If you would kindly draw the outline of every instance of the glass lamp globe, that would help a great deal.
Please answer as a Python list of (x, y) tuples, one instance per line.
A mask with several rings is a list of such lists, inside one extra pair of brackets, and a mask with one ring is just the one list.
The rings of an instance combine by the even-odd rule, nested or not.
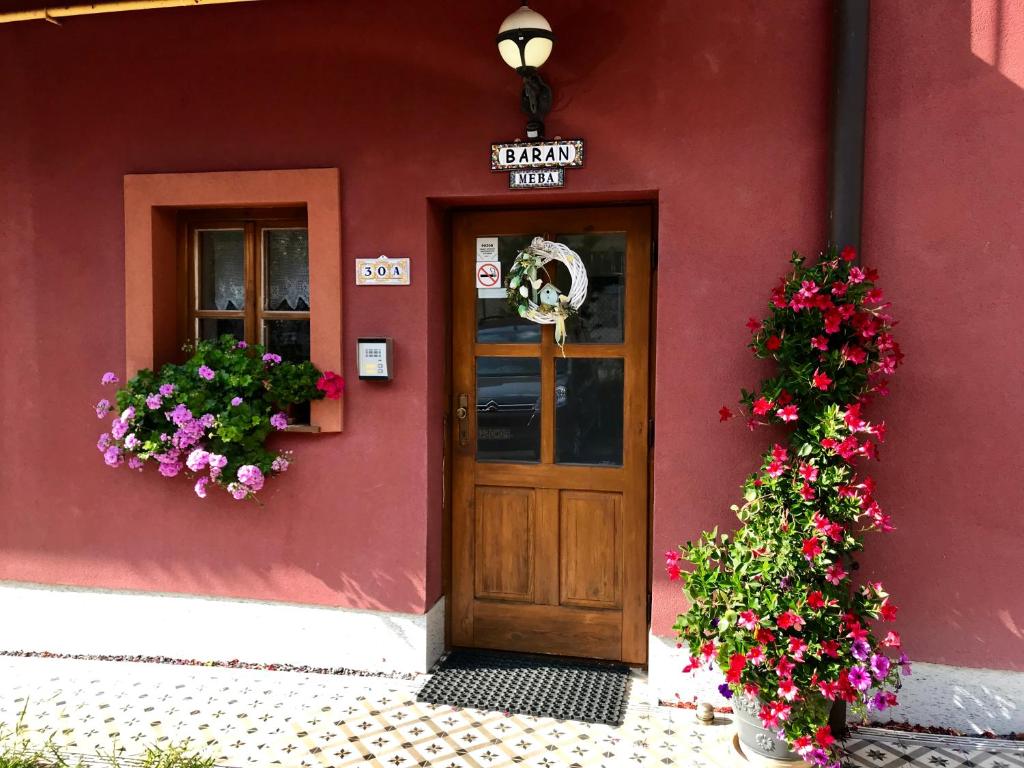
[(499, 52), (506, 64), (517, 71), (523, 68), (536, 69), (543, 65), (552, 51), (554, 39), (550, 24), (542, 15), (531, 9), (525, 4), (508, 16), (500, 26), (497, 40)]

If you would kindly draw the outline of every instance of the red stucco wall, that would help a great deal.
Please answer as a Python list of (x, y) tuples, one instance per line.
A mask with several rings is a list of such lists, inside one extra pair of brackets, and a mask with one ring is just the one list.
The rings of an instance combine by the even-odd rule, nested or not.
[[(0, 121), (0, 256), (5, 266), (0, 414), (0, 579), (223, 595), (422, 612), (442, 593), (441, 461), (448, 282), (441, 211), (448, 201), (485, 204), (508, 198), (505, 178), (486, 171), (487, 144), (519, 134), (518, 83), (494, 51), (493, 34), (509, 7), (500, 3), (428, 4), (405, 1), (266, 0), (249, 5), (141, 13), (0, 29), (0, 87), (10, 119)], [(545, 73), (557, 92), (548, 132), (588, 139), (588, 168), (568, 173), (568, 189), (538, 198), (555, 203), (645, 194), (658, 197), (660, 249), (653, 549), (656, 553), (721, 522), (766, 436), (717, 422), (717, 408), (757, 376), (742, 323), (760, 308), (791, 247), (813, 250), (824, 235), (829, 11), (824, 3), (562, 2), (539, 4), (560, 37)], [(1009, 667), (1019, 662), (1021, 598), (1001, 586), (1014, 577), (1011, 476), (1020, 468), (1011, 397), (1020, 383), (1020, 345), (1012, 340), (1008, 289), (1020, 275), (1020, 140), (1021, 88), (971, 53), (970, 5), (950, 2), (921, 9), (891, 0), (874, 3), (865, 248), (896, 302), (909, 359), (885, 408), (893, 434), (878, 480), (901, 530), (876, 546), (868, 569), (889, 579), (904, 607), (903, 633), (916, 656), (930, 660)], [(98, 375), (124, 358), (122, 176), (129, 173), (305, 167), (341, 168), (345, 359), (358, 335), (388, 334), (396, 338), (396, 380), (384, 386), (348, 378), (344, 434), (283, 437), (298, 454), (291, 472), (268, 486), (263, 508), (210, 498), (203, 503), (162, 478), (107, 470), (95, 449)], [(350, 260), (381, 253), (413, 257), (409, 288), (354, 288)], [(681, 602), (655, 559), (655, 630), (665, 632)], [(965, 636), (990, 650), (979, 659)], [(986, 456), (968, 476), (968, 455)]]

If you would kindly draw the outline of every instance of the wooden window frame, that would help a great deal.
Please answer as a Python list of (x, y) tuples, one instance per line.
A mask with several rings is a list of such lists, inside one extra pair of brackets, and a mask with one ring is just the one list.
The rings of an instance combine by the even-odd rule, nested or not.
[[(179, 322), (179, 335), (183, 342), (193, 342), (199, 339), (198, 322), (202, 319), (242, 319), (244, 327), (244, 340), (250, 344), (265, 344), (264, 322), (268, 320), (312, 320), (312, 301), (309, 310), (269, 310), (265, 308), (266, 298), (263, 293), (266, 275), (265, 231), (277, 229), (302, 229), (308, 232), (308, 222), (304, 208), (282, 209), (208, 210), (179, 211), (179, 268), (184, 276), (187, 287), (182, 314), (183, 322)], [(242, 310), (212, 310), (199, 308), (200, 277), (197, 233), (210, 230), (239, 230), (243, 231), (244, 257), (245, 305)]]

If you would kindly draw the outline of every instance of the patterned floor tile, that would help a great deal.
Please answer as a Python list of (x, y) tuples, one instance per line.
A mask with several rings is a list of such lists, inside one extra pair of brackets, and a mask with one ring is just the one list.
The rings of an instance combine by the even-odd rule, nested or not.
[[(415, 693), (424, 681), (148, 664), (0, 657), (0, 722), (12, 726), (24, 714), (24, 723), (39, 742), (47, 738), (79, 755), (139, 755), (148, 745), (184, 741), (216, 755), (223, 767), (280, 766), (291, 768), (342, 768), (376, 766), (387, 768), (672, 768), (735, 768), (734, 754), (728, 747), (731, 728), (699, 726), (690, 711), (647, 706), (643, 676), (635, 675), (623, 725), (617, 727), (416, 703)], [(961, 749), (942, 741), (926, 742), (868, 734), (850, 740), (850, 764), (859, 768), (1024, 768), (1024, 753)]]

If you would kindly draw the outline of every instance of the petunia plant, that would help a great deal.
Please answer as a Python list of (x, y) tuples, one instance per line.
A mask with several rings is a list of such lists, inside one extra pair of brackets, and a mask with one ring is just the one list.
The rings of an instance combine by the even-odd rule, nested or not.
[[(878, 622), (893, 622), (898, 610), (880, 582), (856, 583), (857, 558), (866, 533), (893, 531), (891, 521), (875, 497), (875, 482), (861, 465), (866, 460), (878, 460), (878, 444), (885, 440), (885, 423), (870, 423), (863, 411), (876, 395), (888, 394), (887, 381), (904, 357), (892, 335), (893, 321), (873, 270), (858, 267), (854, 250), (830, 249), (813, 264), (794, 252), (791, 270), (772, 291), (768, 318), (748, 321), (754, 356), (775, 361), (778, 372), (752, 392), (743, 390), (739, 410), (752, 430), (771, 423), (792, 428), (787, 442), (774, 444), (763, 456), (759, 470), (746, 479), (743, 504), (733, 506), (741, 525), (734, 533), (704, 532), (697, 541), (666, 553), (668, 577), (683, 580), (690, 610), (679, 616), (675, 628), (692, 653), (686, 671), (717, 665), (724, 674), (723, 695), (753, 697), (763, 727), (776, 731), (807, 761), (819, 765), (836, 764), (838, 750), (828, 724), (833, 702), (844, 701), (858, 714), (894, 706), (901, 675), (911, 673), (897, 631), (884, 631)], [(722, 422), (736, 415), (726, 405), (719, 411)]]
[[(164, 478), (185, 473), (196, 477), (194, 492), (205, 499), (209, 485), (221, 486), (237, 500), (252, 498), (262, 489), (266, 477), (288, 470), (291, 454), (271, 452), (265, 444), (270, 434), (288, 427), (287, 408), (323, 397), (338, 399), (343, 389), (343, 378), (332, 372), (321, 373), (309, 362), (286, 362), (278, 355), (225, 334), (218, 341), (202, 341), (195, 345), (191, 359), (180, 365), (166, 364), (156, 373), (145, 368), (116, 393), (114, 405), (106, 397), (95, 404), (96, 417), (103, 419), (114, 411), (109, 430), (101, 435), (97, 444), (107, 466), (142, 470), (148, 464), (155, 464)], [(118, 377), (109, 371), (100, 380), (104, 385), (117, 383)]]

